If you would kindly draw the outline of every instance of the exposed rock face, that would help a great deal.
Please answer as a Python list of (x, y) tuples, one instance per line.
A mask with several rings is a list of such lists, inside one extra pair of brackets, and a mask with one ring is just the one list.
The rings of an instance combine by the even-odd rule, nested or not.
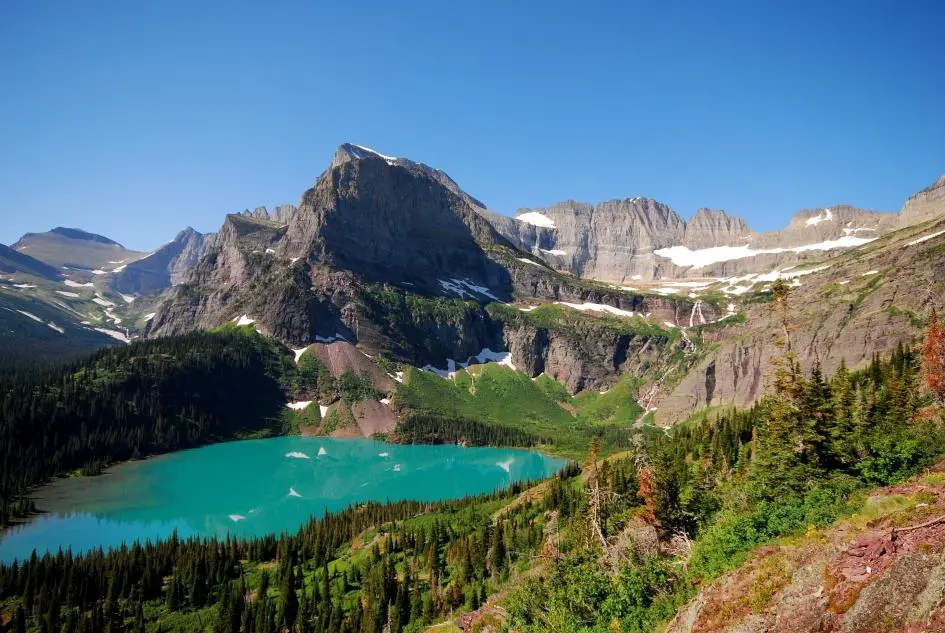
[(741, 244), (752, 237), (752, 232), (746, 221), (729, 215), (724, 211), (701, 208), (686, 224), (682, 244), (692, 250), (707, 248), (722, 245)]
[[(847, 205), (798, 212), (786, 229), (762, 234), (753, 233), (746, 222), (721, 211), (701, 209), (687, 222), (668, 206), (643, 197), (600, 203), (596, 206), (570, 201), (542, 209), (522, 209), (514, 219), (483, 211), (498, 230), (517, 246), (540, 258), (554, 268), (577, 276), (611, 283), (632, 285), (633, 281), (686, 277), (719, 277), (755, 272), (768, 272), (776, 268), (821, 259), (831, 250), (835, 252), (881, 236), (897, 228), (897, 215), (853, 208)], [(751, 249), (742, 253), (700, 257), (707, 263), (694, 264), (668, 252), (654, 252), (681, 247), (693, 251), (723, 247)], [(807, 250), (803, 247), (835, 241), (825, 247)]]
[(146, 294), (160, 291), (182, 282), (185, 275), (196, 263), (203, 253), (208, 237), (189, 227), (177, 235), (173, 240), (147, 256), (129, 263), (109, 276), (109, 287), (115, 291), (127, 294)]
[(408, 161), (391, 161), (369, 153), (363, 158), (351, 159), (343, 147), (336, 155), (333, 165), (303, 197), (299, 212), (290, 225), (280, 253), (353, 272), (371, 281), (408, 281), (436, 286), (437, 279), (468, 279), (491, 289), (496, 296), (507, 298), (510, 293), (510, 282), (504, 269), (489, 258), (484, 249), (506, 242), (485, 219), (476, 212), (465, 197), (452, 191), (430, 175), (430, 169)]
[(929, 187), (915, 194), (908, 199), (900, 211), (900, 221), (902, 227), (920, 223), (945, 215), (945, 174)]
[[(912, 344), (921, 340), (926, 317), (932, 306), (941, 308), (940, 299), (945, 293), (945, 259), (934, 254), (945, 242), (945, 234), (918, 243), (917, 240), (945, 229), (945, 216), (937, 224), (904, 230), (833, 259), (825, 270), (798, 279), (801, 285), (792, 291), (790, 321), (792, 348), (806, 371), (819, 362), (826, 376), (832, 374), (843, 361), (851, 369), (863, 365), (875, 354), (889, 354), (899, 343)], [(749, 406), (764, 393), (773, 360), (783, 354), (781, 324), (769, 304), (748, 305), (747, 323), (730, 328), (721, 344), (699, 363), (657, 403), (656, 421), (661, 424), (671, 424), (706, 406)]]
[(252, 212), (248, 209), (244, 210), (240, 215), (260, 220), (272, 221), (281, 224), (287, 224), (294, 218), (298, 211), (294, 205), (288, 204), (283, 204), (276, 207), (270, 213), (265, 206), (255, 208)]
[(619, 334), (589, 321), (586, 326), (568, 331), (555, 331), (528, 325), (504, 328), (505, 345), (512, 355), (512, 362), (517, 368), (534, 377), (543, 373), (560, 382), (573, 394), (585, 389), (598, 390), (613, 385), (621, 373), (644, 375), (649, 370), (664, 362), (674, 349), (667, 338), (628, 334)]

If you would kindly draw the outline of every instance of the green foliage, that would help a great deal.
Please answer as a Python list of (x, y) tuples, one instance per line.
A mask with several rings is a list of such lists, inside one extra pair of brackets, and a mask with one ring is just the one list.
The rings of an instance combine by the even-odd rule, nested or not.
[(629, 376), (623, 376), (616, 385), (603, 393), (597, 393), (586, 391), (574, 397), (574, 404), (578, 411), (578, 419), (588, 424), (609, 424), (622, 425), (628, 427), (638, 420), (643, 411), (635, 399), (639, 384), (637, 380)]
[(620, 317), (604, 313), (589, 313), (554, 304), (543, 304), (532, 310), (524, 312), (514, 307), (503, 304), (493, 303), (486, 307), (491, 317), (500, 322), (514, 326), (527, 325), (555, 332), (582, 332), (590, 328), (599, 328), (622, 335), (646, 336), (669, 342), (678, 340), (681, 336), (680, 332), (674, 328), (665, 329), (640, 316), (630, 317)]
[(78, 469), (95, 474), (109, 463), (244, 436), (281, 432), (284, 397), (281, 383), (294, 369), (292, 361), (277, 344), (249, 330), (230, 328), (214, 333), (195, 333), (175, 338), (149, 340), (100, 351), (88, 359), (46, 369), (0, 377), (0, 524), (9, 517), (10, 504), (32, 486), (52, 477)]
[(339, 377), (338, 384), (341, 397), (346, 403), (355, 403), (365, 399), (377, 399), (382, 396), (373, 388), (373, 381), (369, 375), (359, 375), (349, 370), (347, 370)]

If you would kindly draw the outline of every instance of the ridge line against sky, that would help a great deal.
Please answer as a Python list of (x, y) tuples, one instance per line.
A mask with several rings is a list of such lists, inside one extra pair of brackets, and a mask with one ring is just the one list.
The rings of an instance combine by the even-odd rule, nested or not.
[(662, 201), (687, 219), (700, 207), (723, 209), (761, 231), (781, 229), (797, 210), (841, 204), (890, 211), (945, 173), (945, 86), (930, 70), (945, 67), (944, 3), (923, 0), (900, 6), (878, 0), (819, 2), (800, 0), (780, 7), (751, 2), (680, 2), (665, 6), (590, 1), (578, 9), (571, 3), (547, 2), (539, 9), (486, 1), (469, 8), (422, 1), (405, 6), (371, 1), (350, 5), (287, 0), (274, 7), (248, 2), (170, 2), (142, 8), (111, 0), (88, 5), (53, 0), (40, 3), (3, 3), (0, 12), (0, 79), (7, 88), (0, 97), (0, 243), (60, 225), (98, 232), (137, 250), (153, 249), (189, 225), (203, 232), (218, 229), (225, 213), (297, 201), (325, 168), (339, 143), (354, 142), (440, 168), (493, 210), (510, 215), (519, 207), (545, 207), (568, 198), (588, 202), (643, 196)]

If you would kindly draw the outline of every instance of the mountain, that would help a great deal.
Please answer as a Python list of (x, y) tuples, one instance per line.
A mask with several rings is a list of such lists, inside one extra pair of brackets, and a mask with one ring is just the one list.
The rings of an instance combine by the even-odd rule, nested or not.
[(895, 214), (874, 212), (844, 205), (798, 212), (784, 230), (760, 234), (753, 232), (745, 221), (721, 211), (700, 209), (688, 222), (666, 205), (644, 197), (604, 202), (597, 205), (568, 201), (547, 208), (522, 210), (513, 218), (484, 212), (496, 228), (515, 245), (541, 259), (554, 268), (577, 276), (618, 284), (630, 284), (634, 281), (717, 276), (763, 272), (821, 257), (825, 251), (837, 251), (864, 243), (897, 228), (899, 220)]
[(19, 252), (5, 245), (0, 244), (0, 273), (4, 273), (12, 275), (16, 273), (48, 279), (57, 279), (59, 275), (58, 271), (54, 268), (28, 255)]
[[(859, 367), (877, 354), (890, 353), (899, 343), (915, 344), (924, 333), (930, 308), (942, 309), (941, 298), (945, 289), (945, 214), (932, 220), (902, 229), (828, 259), (783, 273), (793, 284), (788, 316), (792, 347), (804, 369), (809, 370), (818, 365), (826, 372), (834, 372), (843, 363), (850, 367)], [(661, 398), (655, 399), (651, 406), (658, 407), (655, 416), (659, 424), (671, 424), (706, 406), (750, 406), (762, 392), (773, 360), (784, 352), (777, 341), (783, 338), (782, 318), (766, 303), (744, 302), (745, 323), (732, 326), (711, 352)], [(763, 289), (764, 275), (748, 275), (740, 282)], [(726, 290), (726, 282), (706, 287), (707, 292)]]
[(208, 237), (189, 227), (182, 231), (170, 242), (149, 254), (113, 269), (109, 279), (109, 284), (116, 292), (127, 294), (147, 294), (164, 290), (181, 281), (191, 267), (198, 261), (204, 250)]
[(945, 175), (942, 175), (935, 183), (910, 197), (900, 211), (900, 219), (903, 226), (925, 222), (945, 213)]
[(55, 301), (33, 295), (33, 289), (0, 284), (0, 371), (16, 367), (20, 368), (49, 361), (67, 359), (83, 355), (98, 349), (119, 344), (111, 332), (81, 323), (83, 316), (63, 304), (57, 305)]
[(76, 229), (58, 227), (44, 233), (26, 233), (11, 248), (57, 268), (64, 267), (97, 270), (110, 265), (119, 265), (124, 262), (139, 258), (142, 254), (128, 249), (106, 237)]
[[(294, 347), (343, 338), (373, 355), (380, 353), (398, 362), (443, 368), (481, 354), (484, 349), (505, 349), (532, 375), (543, 373), (560, 378), (570, 389), (601, 388), (616, 382), (619, 371), (650, 366), (680, 341), (667, 327), (645, 322), (646, 314), (656, 323), (675, 325), (691, 316), (696, 302), (686, 297), (646, 297), (603, 284), (562, 275), (515, 248), (485, 217), (476, 200), (463, 192), (447, 174), (417, 162), (386, 156), (348, 143), (338, 148), (329, 168), (303, 196), (297, 213), (286, 226), (257, 213), (231, 215), (182, 283), (171, 290), (149, 325), (149, 336), (162, 336), (215, 327), (230, 321), (252, 322), (257, 328)], [(566, 302), (580, 309), (552, 308), (530, 316), (518, 309), (487, 309), (485, 304), (514, 301)], [(704, 322), (720, 318), (727, 309), (717, 300), (701, 306)], [(633, 318), (622, 324), (601, 318), (608, 309)], [(599, 353), (584, 348), (591, 332), (596, 337)], [(594, 317), (581, 311), (606, 311)]]

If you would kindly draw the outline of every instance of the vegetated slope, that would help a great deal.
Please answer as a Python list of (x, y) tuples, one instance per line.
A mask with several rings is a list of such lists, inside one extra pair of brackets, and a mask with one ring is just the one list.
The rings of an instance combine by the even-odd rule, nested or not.
[(80, 315), (32, 296), (29, 291), (9, 286), (0, 286), (0, 371), (40, 364), (55, 360), (66, 360), (101, 348), (119, 344), (115, 339), (80, 323)]
[[(104, 554), (42, 556), (18, 567), (0, 566), (2, 610), (15, 626), (36, 626), (43, 617), (56, 630), (67, 621), (98, 631), (110, 620), (140, 629), (165, 628), (272, 631), (299, 628), (324, 632), (452, 630), (475, 631), (661, 631), (681, 610), (672, 630), (764, 630), (813, 621), (817, 613), (851, 631), (914, 630), (935, 607), (935, 575), (945, 531), (938, 523), (903, 532), (894, 540), (874, 538), (889, 526), (913, 527), (938, 512), (944, 492), (942, 476), (874, 493), (870, 486), (895, 484), (932, 463), (945, 447), (941, 412), (920, 389), (918, 359), (906, 349), (886, 361), (877, 361), (862, 372), (841, 371), (831, 378), (801, 375), (790, 358), (785, 359), (776, 391), (751, 411), (726, 413), (676, 428), (672, 433), (641, 436), (632, 452), (600, 461), (592, 451), (581, 477), (573, 470), (544, 484), (478, 499), (437, 504), (367, 504), (308, 524), (297, 535), (222, 542), (173, 540)], [(792, 606), (814, 607), (799, 613)]]
[(285, 396), (282, 381), (295, 370), (290, 353), (259, 335), (234, 329), (213, 334), (197, 333), (178, 338), (141, 342), (98, 352), (90, 358), (47, 369), (7, 374), (0, 379), (0, 502), (5, 520), (15, 499), (32, 486), (75, 469), (93, 473), (112, 462), (260, 432), (282, 432)]
[[(804, 267), (811, 272), (794, 277), (787, 318), (791, 344), (806, 371), (818, 363), (826, 373), (834, 372), (843, 361), (848, 367), (860, 367), (877, 353), (888, 354), (899, 344), (913, 342), (922, 334), (930, 308), (941, 307), (941, 297), (945, 295), (945, 215), (935, 220), (902, 229), (831, 259)], [(764, 391), (766, 374), (783, 350), (784, 330), (781, 317), (768, 302), (768, 293), (741, 295), (747, 316), (745, 323), (727, 329), (714, 349), (680, 381), (667, 387), (657, 402), (656, 420), (661, 426), (673, 423), (706, 406), (750, 406)], [(802, 271), (785, 271), (786, 277)]]
[(28, 255), (19, 252), (7, 246), (0, 244), (0, 273), (12, 274), (17, 273), (50, 279), (57, 279), (59, 275), (56, 269)]

